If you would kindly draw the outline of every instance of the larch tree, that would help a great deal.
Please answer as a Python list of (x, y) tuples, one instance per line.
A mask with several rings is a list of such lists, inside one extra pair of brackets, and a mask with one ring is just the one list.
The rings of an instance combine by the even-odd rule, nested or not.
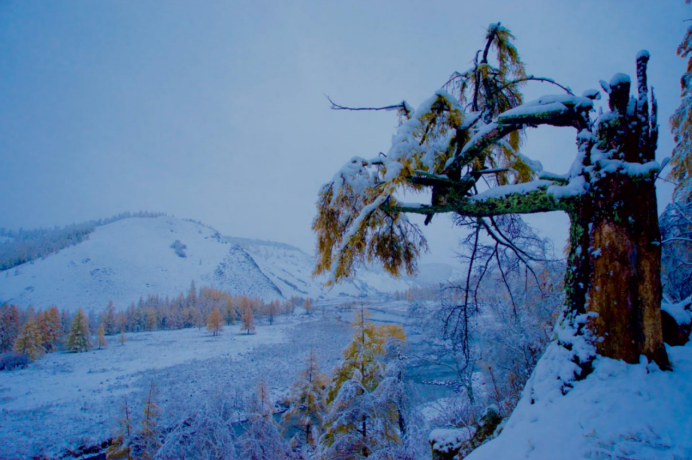
[(43, 343), (42, 344), (44, 349), (48, 352), (53, 352), (58, 344), (59, 344), (63, 334), (60, 314), (56, 306), (52, 306), (40, 315), (39, 316), (39, 327)]
[(225, 302), (224, 309), (224, 319), (227, 325), (235, 324), (237, 313), (234, 300), (230, 295), (228, 295)]
[(115, 307), (112, 301), (109, 302), (104, 311), (102, 317), (102, 321), (104, 325), (106, 335), (112, 335), (116, 333), (117, 329), (117, 324)]
[(0, 353), (11, 351), (14, 347), (15, 342), (21, 330), (20, 315), (19, 310), (16, 305), (10, 305), (6, 303), (0, 306)]
[(311, 301), (310, 298), (306, 298), (303, 304), (303, 308), (305, 311), (307, 315), (311, 315), (313, 311), (313, 306)]
[(20, 334), (17, 338), (14, 348), (18, 353), (22, 353), (27, 355), (31, 361), (34, 361), (44, 353), (45, 351), (42, 345), (43, 341), (41, 335), (39, 325), (35, 318), (30, 318), (25, 323)]
[(154, 459), (158, 450), (161, 447), (160, 430), (158, 426), (159, 410), (158, 406), (155, 401), (156, 397), (156, 387), (154, 383), (151, 383), (148, 390), (143, 410), (143, 415), (141, 423), (141, 428), (138, 433), (137, 458), (144, 459)]
[(97, 333), (97, 340), (96, 340), (99, 351), (100, 350), (108, 347), (108, 344), (105, 335), (105, 327), (103, 322), (102, 321), (99, 325)]
[(106, 457), (109, 459), (121, 459), (132, 460), (131, 445), (134, 433), (133, 424), (130, 407), (126, 398), (123, 399), (122, 415), (119, 421), (118, 428), (115, 435), (106, 451)]
[(283, 421), (286, 425), (298, 429), (301, 434), (301, 443), (309, 447), (314, 445), (321, 433), (321, 427), (326, 410), (326, 389), (329, 382), (327, 376), (320, 371), (317, 358), (313, 350), (311, 350), (306, 361), (306, 366), (292, 387), (289, 399), (289, 408), (282, 416)]
[(366, 458), (374, 453), (402, 443), (398, 414), (392, 411), (387, 398), (382, 398), (378, 391), (379, 386), (385, 378), (386, 364), (383, 359), (385, 352), (385, 344), (391, 339), (406, 340), (403, 328), (399, 325), (386, 325), (378, 326), (367, 320), (370, 314), (362, 308), (355, 322), (353, 340), (344, 351), (344, 360), (334, 372), (327, 396), (328, 410), (324, 420), (324, 433), (320, 439), (318, 447), (318, 457), (326, 459), (347, 459)]
[[(560, 324), (567, 332), (558, 339), (570, 351), (574, 340), (586, 340), (593, 351), (581, 355), (571, 352), (582, 376), (589, 372), (594, 353), (636, 364), (642, 355), (668, 369), (669, 363), (663, 341), (661, 321), (660, 236), (654, 183), (661, 167), (655, 160), (658, 133), (657, 102), (647, 83), (648, 51), (636, 55), (636, 96), (630, 96), (631, 77), (619, 73), (600, 83), (609, 106), (595, 110), (602, 91), (588, 89), (578, 96), (552, 80), (527, 75), (509, 30), (499, 23), (488, 26), (485, 43), (469, 70), (455, 73), (445, 86), (415, 109), (405, 102), (385, 108), (399, 110), (401, 121), (388, 152), (372, 159), (354, 157), (319, 191), (318, 213), (312, 226), (318, 236), (318, 273), (328, 272), (333, 283), (350, 277), (358, 264), (378, 261), (393, 275), (416, 272), (418, 257), (428, 247), (419, 227), (407, 219), (407, 214), (425, 215), (427, 224), (434, 215), (448, 212), (474, 225), (475, 231), (511, 248), (519, 258), (531, 263), (505, 232), (501, 216), (563, 211), (570, 218), (569, 247), (565, 279), (566, 305)], [(540, 126), (571, 128), (575, 131), (576, 150), (571, 168), (564, 175), (544, 171), (541, 164), (520, 153), (521, 141), (528, 129)], [(533, 79), (555, 85), (563, 94), (546, 96), (524, 103), (520, 87)], [(399, 201), (402, 192), (430, 190), (431, 202), (410, 204)]]
[(223, 330), (222, 323), (223, 320), (221, 312), (218, 307), (214, 306), (214, 307), (209, 315), (207, 325), (208, 330), (212, 332), (213, 336), (217, 336)]
[(676, 52), (682, 58), (687, 58), (687, 68), (680, 81), (681, 91), (681, 102), (670, 120), (675, 143), (671, 159), (672, 167), (668, 178), (675, 182), (673, 202), (668, 205), (661, 217), (663, 269), (666, 293), (673, 302), (680, 302), (692, 295), (692, 26), (689, 26)]
[(91, 346), (91, 335), (88, 324), (88, 320), (82, 309), (79, 308), (73, 319), (69, 334), (67, 339), (66, 346), (68, 350), (79, 353), (80, 352), (84, 352), (90, 350)]
[(241, 322), (242, 320), (241, 330), (246, 331), (248, 335), (254, 333), (256, 329), (254, 315), (253, 311), (249, 302), (244, 306), (241, 315)]

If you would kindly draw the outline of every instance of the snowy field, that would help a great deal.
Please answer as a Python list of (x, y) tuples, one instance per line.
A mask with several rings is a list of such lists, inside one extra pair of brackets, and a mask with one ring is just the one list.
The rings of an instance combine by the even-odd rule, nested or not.
[(116, 343), (117, 336), (109, 337), (110, 347), (81, 354), (56, 353), (47, 355), (24, 370), (0, 373), (0, 440), (0, 458), (6, 459), (40, 455), (61, 456), (69, 449), (85, 445), (94, 445), (111, 436), (121, 411), (123, 398), (127, 397), (136, 414), (140, 413), (145, 391), (153, 381), (158, 387), (158, 402), (162, 411), (161, 425), (166, 426), (182, 419), (219, 394), (240, 399), (253, 392), (261, 378), (265, 380), (275, 398), (285, 395), (302, 367), (304, 358), (312, 347), (316, 349), (323, 370), (331, 370), (341, 357), (342, 350), (350, 339), (350, 327), (332, 317), (310, 316), (282, 317), (273, 325), (260, 324), (255, 335), (242, 334), (238, 325), (228, 326), (219, 337), (213, 337), (204, 328), (127, 334), (125, 346)]

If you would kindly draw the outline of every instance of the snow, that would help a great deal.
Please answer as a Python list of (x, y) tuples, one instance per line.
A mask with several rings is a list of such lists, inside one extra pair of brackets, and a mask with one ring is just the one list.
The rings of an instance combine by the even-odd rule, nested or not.
[(640, 50), (637, 54), (636, 59), (638, 60), (642, 58), (650, 58), (650, 54), (648, 50)]
[(429, 440), (434, 450), (440, 452), (448, 452), (456, 449), (464, 442), (468, 441), (474, 435), (473, 430), (466, 428), (439, 428), (434, 430), (430, 433)]
[(692, 323), (692, 310), (689, 308), (692, 304), (692, 297), (689, 297), (678, 303), (669, 303), (663, 302), (661, 308), (671, 315), (679, 325), (687, 325)]
[(538, 190), (544, 187), (550, 186), (554, 182), (547, 180), (536, 180), (530, 182), (524, 183), (493, 187), (485, 191), (471, 197), (470, 198), (471, 201), (484, 201), (490, 199), (500, 198), (512, 194), (527, 194)]
[(226, 326), (220, 336), (214, 337), (204, 329), (190, 329), (127, 334), (127, 341), (124, 346), (117, 344), (117, 336), (109, 336), (109, 348), (82, 353), (55, 353), (46, 355), (27, 369), (0, 373), (0, 439), (7, 442), (0, 442), (0, 458), (22, 458), (42, 454), (52, 459), (66, 449), (99, 442), (111, 436), (120, 415), (123, 396), (127, 397), (137, 421), (144, 393), (153, 380), (158, 386), (158, 403), (162, 410), (161, 427), (175, 424), (204, 405), (207, 398), (220, 392), (230, 398), (253, 392), (260, 379), (265, 377), (274, 401), (286, 392), (302, 368), (303, 361), (310, 349), (314, 348), (323, 370), (328, 373), (341, 357), (341, 351), (351, 338), (350, 326), (330, 319), (324, 320), (316, 316), (279, 317), (274, 325), (259, 324), (256, 335), (242, 334), (238, 325)]
[(468, 456), (468, 460), (503, 459), (546, 459), (618, 458), (644, 460), (692, 458), (692, 344), (682, 347), (669, 347), (668, 352), (674, 367), (674, 372), (662, 372), (656, 365), (643, 362), (635, 366), (599, 356), (594, 362), (594, 371), (583, 381), (574, 382), (572, 387), (564, 397), (555, 384), (551, 391), (539, 387), (545, 384), (546, 368), (557, 366), (565, 359), (554, 359), (561, 346), (552, 344), (536, 368), (515, 411), (509, 419), (499, 437), (482, 446)]
[(616, 73), (610, 80), (609, 84), (610, 88), (612, 88), (618, 85), (625, 84), (625, 83), (630, 84), (631, 82), (630, 76), (626, 74), (622, 73)]
[[(213, 229), (197, 223), (171, 217), (129, 218), (96, 228), (86, 241), (49, 256), (0, 273), (0, 303), (7, 301), (25, 307), (31, 304), (38, 308), (46, 308), (54, 304), (61, 308), (75, 310), (79, 307), (101, 311), (111, 300), (119, 310), (147, 295), (175, 296), (188, 290), (193, 279), (198, 287), (211, 286), (231, 293), (269, 300), (294, 296), (325, 297), (359, 296), (405, 290), (415, 284), (412, 280), (398, 280), (375, 268), (359, 271), (356, 279), (328, 290), (323, 287), (324, 278), (312, 279), (315, 258), (287, 244), (228, 237), (219, 237)], [(184, 257), (179, 257), (170, 245), (177, 240), (187, 246)]]

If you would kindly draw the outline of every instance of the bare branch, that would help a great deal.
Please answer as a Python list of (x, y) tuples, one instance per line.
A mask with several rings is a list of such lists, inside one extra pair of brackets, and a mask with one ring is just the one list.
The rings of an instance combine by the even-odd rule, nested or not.
[(360, 111), (380, 111), (403, 110), (408, 111), (405, 102), (402, 102), (398, 104), (380, 107), (349, 107), (336, 104), (328, 95), (324, 95), (330, 103), (332, 110), (337, 110)]

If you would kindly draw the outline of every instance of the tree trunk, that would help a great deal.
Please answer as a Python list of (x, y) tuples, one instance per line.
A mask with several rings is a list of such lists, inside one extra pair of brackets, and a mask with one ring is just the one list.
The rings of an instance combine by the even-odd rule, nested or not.
[(656, 144), (655, 112), (650, 123), (648, 109), (648, 93), (641, 88), (646, 86), (645, 66), (648, 56), (638, 59), (638, 75), (640, 79), (640, 98), (629, 98), (630, 82), (623, 77), (611, 79), (610, 98), (611, 113), (602, 119), (584, 159), (584, 165), (591, 168), (589, 192), (575, 207), (571, 214), (570, 251), (566, 280), (568, 309), (575, 314), (594, 312), (598, 315), (589, 319), (588, 326), (596, 338), (596, 350), (600, 355), (630, 363), (638, 363), (642, 354), (665, 369), (670, 367), (663, 342), (661, 312), (662, 289), (660, 275), (661, 251), (655, 185), (657, 171), (643, 166), (654, 159)]

